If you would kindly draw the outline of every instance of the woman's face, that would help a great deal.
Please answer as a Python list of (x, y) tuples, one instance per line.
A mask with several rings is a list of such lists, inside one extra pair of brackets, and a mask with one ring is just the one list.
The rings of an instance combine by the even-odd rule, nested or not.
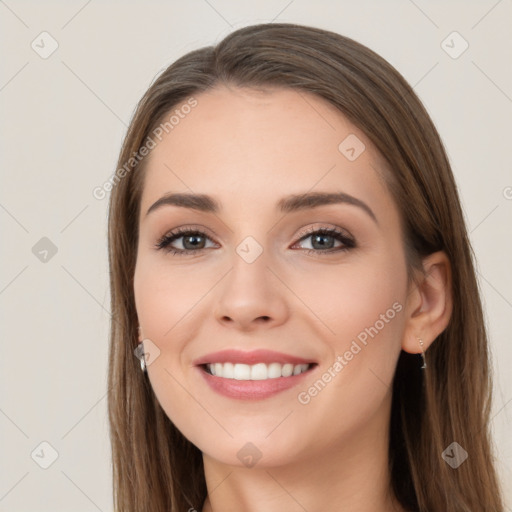
[[(227, 464), (270, 466), (283, 465), (338, 450), (357, 449), (363, 442), (386, 434), (391, 396), (390, 386), (401, 347), (407, 292), (407, 275), (398, 211), (380, 175), (385, 165), (365, 135), (327, 102), (311, 94), (284, 89), (263, 91), (220, 87), (196, 96), (193, 108), (179, 107), (173, 126), (149, 154), (141, 202), (140, 233), (134, 282), (136, 305), (145, 351), (149, 354), (148, 377), (160, 404), (177, 428), (208, 457)], [(155, 206), (162, 196), (181, 195)]]

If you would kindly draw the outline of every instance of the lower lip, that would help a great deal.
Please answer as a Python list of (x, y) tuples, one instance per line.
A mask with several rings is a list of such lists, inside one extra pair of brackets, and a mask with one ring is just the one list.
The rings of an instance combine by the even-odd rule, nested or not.
[(226, 397), (243, 400), (259, 400), (267, 398), (289, 389), (297, 385), (304, 380), (306, 376), (310, 375), (314, 367), (301, 374), (288, 377), (283, 377), (261, 380), (242, 380), (230, 379), (214, 376), (205, 371), (202, 367), (197, 367), (209, 386), (216, 392)]

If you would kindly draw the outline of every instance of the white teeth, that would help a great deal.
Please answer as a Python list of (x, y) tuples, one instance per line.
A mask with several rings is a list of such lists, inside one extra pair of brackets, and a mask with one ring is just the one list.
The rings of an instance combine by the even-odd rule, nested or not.
[(310, 364), (302, 364), (294, 365), (290, 363), (283, 364), (277, 363), (272, 363), (268, 364), (262, 363), (251, 365), (226, 362), (228, 363), (214, 363), (206, 365), (208, 372), (215, 376), (231, 379), (240, 380), (264, 380), (301, 374), (309, 369)]
[(268, 367), (268, 374), (267, 376), (269, 379), (281, 377), (281, 373), (282, 365), (278, 363), (271, 363)]
[[(251, 366), (251, 380), (263, 380), (267, 379), (268, 374), (266, 365), (264, 363), (261, 363)], [(223, 376), (224, 378), (224, 373)]]
[(293, 364), (284, 364), (282, 367), (281, 373), (283, 377), (287, 377), (292, 375), (294, 367)]
[(295, 365), (293, 368), (293, 375), (297, 375), (301, 373), (302, 373), (302, 365)]
[(220, 373), (226, 378), (234, 378), (234, 365), (231, 363), (226, 363), (223, 365), (220, 363), (216, 363), (216, 365), (218, 364), (220, 369), (219, 372)]
[[(237, 380), (250, 380), (251, 369), (249, 365), (243, 364), (235, 364), (234, 367), (234, 373), (233, 378)], [(218, 376), (223, 376), (222, 369), (221, 372), (217, 373)], [(215, 365), (219, 364), (221, 363), (215, 363), (217, 364)]]

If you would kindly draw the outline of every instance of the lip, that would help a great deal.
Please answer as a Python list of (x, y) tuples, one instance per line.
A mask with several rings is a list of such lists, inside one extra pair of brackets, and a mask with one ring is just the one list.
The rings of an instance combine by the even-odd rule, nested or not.
[[(279, 352), (262, 349), (247, 351), (243, 351), (235, 349), (224, 350), (208, 354), (199, 358), (192, 363), (197, 366), (212, 363), (224, 363), (228, 362), (252, 365), (259, 363), (269, 364), (274, 362), (282, 364), (290, 363), (295, 365), (298, 364), (311, 364), (317, 362), (313, 360), (308, 360), (300, 357)], [(291, 377), (285, 377), (288, 379)]]
[(310, 377), (312, 372), (316, 369), (317, 365), (315, 364), (305, 372), (298, 375), (260, 380), (253, 381), (249, 380), (245, 381), (220, 377), (209, 374), (202, 365), (196, 367), (211, 389), (217, 393), (229, 398), (241, 400), (262, 400), (294, 387), (301, 383), (306, 377)]
[[(280, 352), (261, 349), (249, 351), (243, 351), (235, 349), (228, 349), (208, 354), (197, 359), (193, 363), (211, 389), (217, 393), (226, 397), (241, 400), (262, 400), (294, 387), (301, 383), (305, 378), (309, 377), (318, 365), (316, 361)], [(260, 363), (270, 364), (274, 362), (282, 364), (290, 363), (295, 365), (300, 364), (310, 364), (311, 366), (307, 371), (297, 375), (255, 381), (249, 380), (245, 381), (220, 377), (212, 375), (205, 370), (205, 365), (209, 363), (225, 363), (227, 362), (252, 365)]]

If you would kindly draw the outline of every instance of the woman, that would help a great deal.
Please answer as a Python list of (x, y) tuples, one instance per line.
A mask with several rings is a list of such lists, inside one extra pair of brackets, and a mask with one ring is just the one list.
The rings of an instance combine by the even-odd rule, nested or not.
[(426, 511), (504, 511), (489, 442), (490, 383), (486, 333), (469, 240), (453, 175), (438, 133), (416, 94), (395, 69), (367, 48), (336, 33), (293, 24), (263, 24), (236, 30), (217, 45), (188, 53), (165, 70), (143, 96), (129, 128), (112, 182), (109, 222), (109, 255), (113, 320), (110, 346), (109, 407), (116, 511), (271, 511), (275, 510)]

